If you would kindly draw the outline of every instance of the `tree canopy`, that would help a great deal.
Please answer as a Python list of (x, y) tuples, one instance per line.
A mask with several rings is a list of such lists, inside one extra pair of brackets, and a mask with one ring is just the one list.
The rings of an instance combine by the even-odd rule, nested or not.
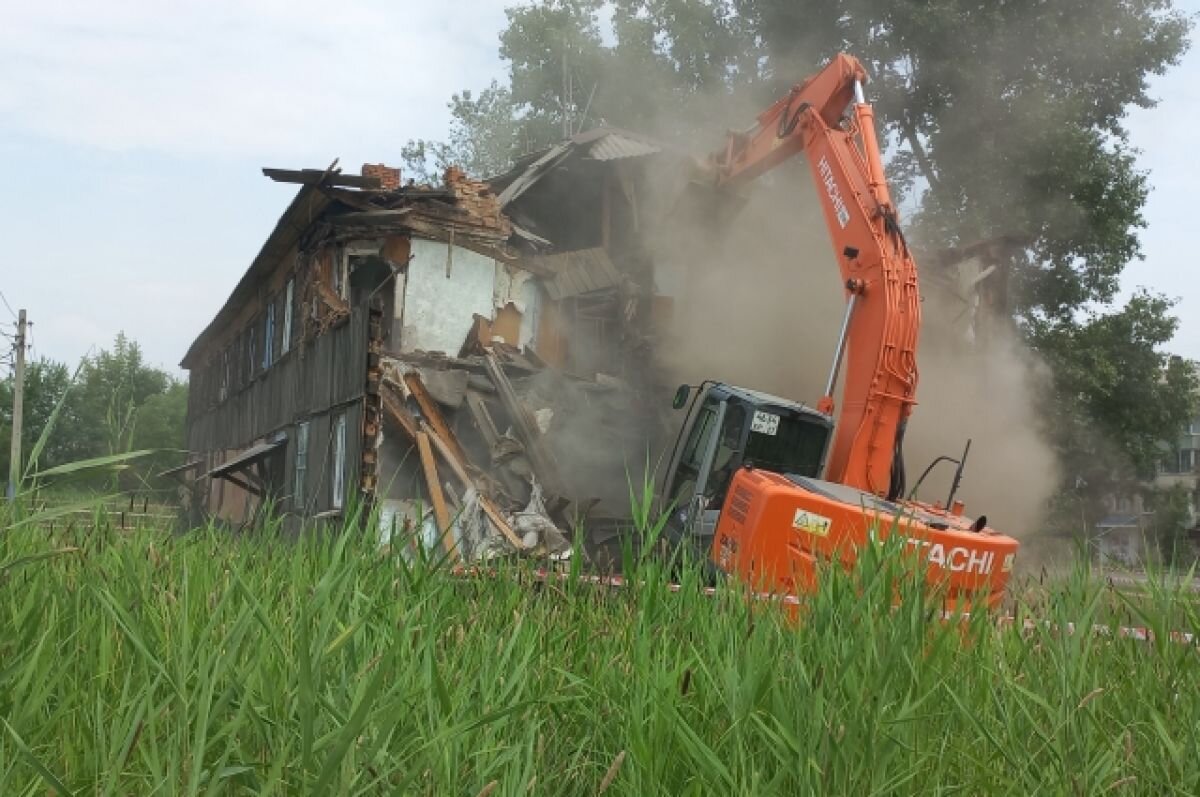
[[(76, 461), (142, 449), (163, 449), (163, 453), (139, 461), (132, 479), (138, 483), (180, 458), (177, 452), (183, 448), (188, 385), (158, 368), (146, 365), (139, 345), (120, 333), (111, 347), (85, 359), (74, 375), (65, 364), (44, 358), (30, 363), (26, 371), (22, 449), (24, 459), (29, 457), (39, 436), (49, 424), (52, 428), (36, 465), (39, 470)], [(12, 425), (13, 377), (11, 372), (0, 384), (0, 465), (4, 474), (8, 473)]]
[(514, 156), (540, 149), (574, 132), (605, 123), (657, 135), (682, 147), (707, 151), (727, 128), (745, 127), (756, 112), (841, 50), (852, 53), (866, 64), (890, 180), (909, 212), (909, 237), (928, 250), (1002, 236), (1019, 241), (1008, 308), (1015, 330), (1055, 369), (1046, 422), (1069, 471), (1086, 466), (1100, 484), (1147, 467), (1155, 446), (1195, 412), (1196, 376), (1191, 368), (1163, 353), (1175, 330), (1170, 300), (1142, 293), (1123, 307), (1112, 307), (1124, 266), (1141, 255), (1139, 236), (1150, 183), (1129, 141), (1127, 112), (1155, 105), (1148, 82), (1177, 63), (1189, 45), (1190, 20), (1168, 0), (1008, 0), (988, 3), (966, 0), (543, 0), (510, 7), (499, 51), (509, 66), (508, 85), (494, 84), (478, 96), (463, 91), (452, 99), (452, 135), (444, 143), (410, 142), (414, 165), (435, 153), (440, 164), (456, 161), (481, 174), (497, 174)]

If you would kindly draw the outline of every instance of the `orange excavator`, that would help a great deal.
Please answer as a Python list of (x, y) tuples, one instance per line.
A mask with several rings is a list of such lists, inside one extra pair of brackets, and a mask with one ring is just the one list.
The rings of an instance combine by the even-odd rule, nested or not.
[[(769, 107), (749, 130), (730, 134), (723, 149), (709, 158), (709, 169), (720, 191), (740, 187), (797, 154), (806, 155), (838, 261), (847, 303), (825, 392), (815, 407), (715, 381), (679, 388), (673, 406), (688, 409), (659, 494), (671, 511), (666, 532), (676, 543), (694, 548), (718, 571), (735, 576), (766, 592), (800, 594), (814, 589), (822, 561), (851, 565), (865, 545), (896, 532), (904, 537), (904, 548), (925, 565), (926, 578), (945, 590), (946, 599), (956, 606), (994, 606), (1002, 600), (1019, 542), (988, 527), (985, 515), (970, 520), (956, 496), (971, 441), (958, 459), (939, 457), (958, 465), (946, 503), (925, 504), (906, 494), (903, 446), (906, 423), (916, 403), (918, 338), (921, 314), (917, 267), (903, 234), (886, 181), (871, 108), (864, 98), (865, 70), (856, 58), (843, 54)], [(834, 391), (844, 358), (847, 362), (840, 412), (835, 423)]]

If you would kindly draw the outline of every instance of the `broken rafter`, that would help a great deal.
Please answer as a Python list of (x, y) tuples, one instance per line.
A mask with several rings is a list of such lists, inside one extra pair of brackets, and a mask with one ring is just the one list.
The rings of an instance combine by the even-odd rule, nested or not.
[(404, 382), (420, 408), (423, 418), (442, 439), (447, 442), (451, 450), (461, 463), (469, 460), (454, 436), (436, 403), (426, 388), (418, 372), (412, 371), (404, 375)]
[[(465, 488), (474, 488), (479, 498), (479, 504), (491, 522), (516, 550), (524, 550), (523, 543), (491, 499), (481, 491), (476, 481), (468, 471), (464, 460), (459, 460), (453, 451), (450, 443), (443, 439), (428, 422), (417, 420), (395, 397), (393, 386), (388, 385), (388, 390), (383, 391), (382, 395), (385, 417), (400, 427), (417, 446), (427, 481), (437, 478), (436, 468), (432, 460), (427, 467), (424, 450), (431, 444)], [(453, 445), (457, 447), (457, 442), (452, 436)], [(435, 503), (435, 521), (437, 511)], [(431, 486), (431, 501), (433, 491)]]
[(395, 398), (394, 389), (390, 385), (386, 385), (388, 389), (381, 392), (382, 404), (386, 418), (392, 421), (404, 431), (411, 440), (415, 441), (419, 430), (417, 421), (403, 404)]
[(438, 530), (447, 554), (452, 559), (458, 559), (458, 553), (455, 546), (450, 516), (438, 475), (429, 438), (424, 432), (418, 432), (416, 438), (417, 447)]
[(300, 170), (292, 170), (268, 168), (262, 168), (264, 175), (277, 182), (307, 185), (338, 186), (368, 189), (379, 189), (382, 181), (377, 177), (367, 177), (334, 173), (327, 170), (306, 169)]
[(449, 443), (445, 441), (427, 424), (423, 424), (422, 434), (435, 446), (443, 459), (450, 467), (465, 488), (474, 488), (478, 496), (479, 504), (492, 523), (508, 541), (519, 551), (524, 549), (525, 545), (499, 511), (492, 500), (481, 492), (462, 463), (455, 456)]
[(531, 465), (540, 482), (553, 494), (561, 494), (557, 465), (546, 450), (541, 439), (541, 433), (528, 411), (524, 406), (500, 365), (494, 353), (488, 352), (483, 359), (489, 377), (495, 385), (501, 402), (508, 413), (520, 441), (524, 446)]

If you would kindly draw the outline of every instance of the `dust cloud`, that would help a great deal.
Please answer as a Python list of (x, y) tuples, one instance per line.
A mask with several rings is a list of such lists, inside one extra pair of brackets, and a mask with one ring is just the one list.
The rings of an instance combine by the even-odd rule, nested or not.
[[(741, 207), (713, 207), (711, 191), (674, 187), (659, 200), (660, 222), (650, 236), (658, 291), (675, 299), (670, 330), (657, 349), (660, 367), (680, 383), (715, 378), (815, 405), (823, 392), (845, 306), (837, 266), (807, 165), (799, 157), (747, 187)], [(918, 356), (918, 403), (906, 433), (905, 454), (910, 490), (926, 466), (938, 455), (960, 456), (968, 437), (973, 443), (959, 494), (971, 515), (986, 514), (991, 527), (1025, 540), (1039, 533), (1047, 501), (1057, 488), (1056, 457), (1041, 435), (1035, 396), (1045, 371), (1005, 324), (993, 324), (985, 345), (973, 345), (968, 338), (969, 305), (950, 287), (942, 286), (915, 251), (922, 281), (923, 325)], [(918, 498), (945, 501), (955, 469), (942, 463), (922, 484)]]

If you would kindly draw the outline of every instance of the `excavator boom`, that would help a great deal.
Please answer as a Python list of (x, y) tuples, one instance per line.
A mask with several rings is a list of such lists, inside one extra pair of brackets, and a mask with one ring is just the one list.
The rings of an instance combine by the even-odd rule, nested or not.
[[(818, 193), (850, 306), (846, 326), (847, 364), (840, 413), (825, 478), (892, 499), (900, 496), (905, 488), (901, 448), (906, 421), (914, 405), (918, 376), (916, 353), (921, 317), (916, 266), (899, 226), (887, 186), (874, 129), (873, 111), (861, 92), (867, 75), (860, 62), (842, 53), (817, 74), (796, 87), (761, 114), (751, 130), (730, 135), (724, 149), (712, 157), (719, 187), (732, 187), (746, 183), (800, 152), (805, 153)], [(833, 414), (832, 380), (819, 408)]]

